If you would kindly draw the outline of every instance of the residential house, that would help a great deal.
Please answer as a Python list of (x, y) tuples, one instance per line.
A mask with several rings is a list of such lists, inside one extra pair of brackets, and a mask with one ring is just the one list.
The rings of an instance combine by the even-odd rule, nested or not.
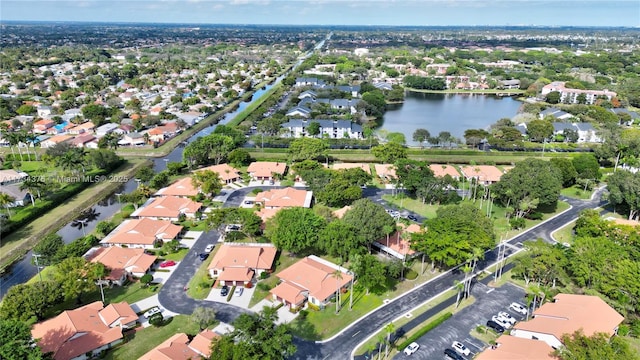
[(378, 248), (382, 252), (399, 259), (404, 260), (410, 259), (417, 255), (416, 251), (411, 248), (411, 234), (421, 232), (422, 230), (418, 224), (405, 225), (399, 222), (398, 226), (398, 230), (388, 236), (386, 236), (372, 243), (374, 247)]
[(311, 90), (307, 90), (303, 92), (297, 97), (301, 100), (307, 98), (313, 99), (317, 98), (317, 93)]
[(317, 136), (337, 139), (348, 138), (359, 139), (363, 139), (363, 131), (362, 126), (349, 120), (307, 120), (294, 119), (282, 124), (281, 127), (287, 129), (286, 136), (298, 138), (300, 137), (309, 136), (307, 129), (311, 123), (316, 122), (320, 125), (320, 134)]
[(578, 136), (578, 143), (586, 143), (584, 142), (593, 143), (601, 143), (602, 141), (601, 137), (597, 134), (594, 128), (591, 123), (581, 123), (572, 123), (577, 128)]
[(213, 258), (208, 268), (209, 273), (212, 278), (216, 278), (223, 285), (238, 285), (243, 286), (251, 282), (254, 276), (259, 275), (266, 271), (270, 271), (273, 265), (277, 251), (274, 245), (270, 244), (246, 243), (223, 243), (220, 247)]
[(117, 143), (120, 145), (127, 146), (125, 145), (134, 146), (141, 146), (145, 145), (145, 141), (143, 135), (143, 134), (136, 132), (131, 132), (133, 133), (128, 133), (123, 136), (123, 138)]
[(140, 219), (127, 219), (101, 241), (101, 246), (125, 246), (129, 248), (136, 248), (151, 249), (158, 245), (171, 240), (176, 239), (183, 229), (181, 225), (176, 225), (167, 220), (155, 220), (147, 218)]
[(255, 198), (255, 202), (261, 204), (264, 209), (278, 209), (294, 207), (303, 207), (307, 208), (311, 207), (313, 192), (301, 189), (297, 189), (290, 187), (282, 189), (274, 189), (258, 193)]
[(240, 171), (236, 169), (225, 163), (221, 164), (215, 165), (195, 170), (198, 171), (204, 171), (206, 170), (214, 172), (218, 174), (223, 184), (229, 184), (234, 182), (241, 181)]
[(311, 115), (311, 111), (309, 108), (302, 106), (296, 106), (288, 111), (285, 115), (285, 116), (290, 117), (301, 117), (306, 119), (310, 117)]
[(105, 279), (109, 284), (115, 284), (121, 287), (129, 276), (133, 276), (139, 278), (146, 274), (151, 268), (157, 259), (157, 257), (152, 255), (146, 254), (144, 249), (140, 248), (125, 248), (117, 246), (110, 247), (100, 247), (92, 249), (88, 254), (88, 260), (95, 263), (101, 263), (111, 271)]
[(476, 179), (479, 184), (485, 185), (489, 185), (498, 182), (503, 174), (504, 173), (494, 166), (484, 165), (477, 165), (473, 166), (462, 166), (461, 169), (462, 174), (467, 180)]
[(333, 170), (341, 170), (358, 168), (363, 170), (367, 174), (371, 175), (371, 171), (370, 164), (366, 163), (337, 163), (332, 166)]
[(571, 89), (565, 87), (566, 82), (556, 81), (544, 86), (541, 91), (542, 96), (555, 91), (560, 93), (560, 102), (565, 103), (578, 103), (578, 96), (584, 95), (586, 104), (594, 104), (598, 98), (603, 98), (610, 101), (610, 100), (618, 95), (616, 93), (608, 90), (593, 90)]
[(98, 301), (76, 309), (65, 311), (56, 317), (34, 325), (31, 331), (32, 336), (44, 353), (52, 353), (55, 360), (84, 360), (99, 354), (103, 350), (109, 349), (123, 341), (122, 330), (134, 326), (138, 318), (136, 314), (126, 302), (111, 304), (105, 307), (102, 302)]
[(373, 85), (376, 89), (391, 91), (389, 90), (393, 90), (393, 86), (391, 83), (385, 82), (377, 82), (373, 83)]
[(529, 321), (517, 323), (512, 330), (511, 335), (517, 337), (544, 341), (550, 346), (556, 349), (562, 346), (561, 338), (565, 334), (571, 334), (580, 329), (587, 336), (591, 336), (597, 333), (604, 333), (610, 336), (615, 335), (624, 318), (598, 296), (567, 294), (557, 294), (552, 302), (546, 303), (533, 312), (533, 318)]
[(188, 197), (195, 196), (199, 193), (199, 189), (193, 186), (192, 177), (189, 176), (178, 180), (170, 185), (159, 190), (154, 194), (157, 196), (169, 196)]
[(49, 148), (54, 146), (60, 143), (68, 141), (74, 138), (72, 136), (63, 134), (64, 135), (59, 135), (53, 136), (41, 142), (41, 147), (44, 148)]
[(552, 107), (546, 109), (539, 113), (539, 117), (541, 120), (548, 116), (551, 116), (559, 120), (565, 120), (569, 119), (573, 117), (574, 116), (570, 114), (559, 109)]
[(296, 78), (295, 87), (307, 86), (322, 87), (326, 84), (325, 83), (324, 81), (316, 78), (312, 78), (298, 77), (300, 78)]
[(43, 119), (34, 123), (34, 127), (33, 128), (34, 132), (41, 133), (43, 133), (47, 131), (47, 130), (55, 125), (54, 121), (50, 119)]
[(337, 292), (348, 288), (354, 278), (346, 269), (318, 257), (312, 255), (304, 258), (275, 275), (280, 279), (280, 283), (270, 291), (274, 301), (281, 302), (292, 309), (301, 308), (307, 301), (316, 306), (323, 308)]
[(447, 175), (451, 176), (454, 179), (459, 180), (460, 176), (460, 174), (456, 168), (450, 165), (436, 164), (432, 164), (428, 166), (433, 172), (435, 177), (444, 177)]
[(275, 180), (275, 178), (282, 178), (286, 172), (287, 168), (286, 163), (280, 162), (252, 162), (247, 169), (247, 171), (253, 180)]
[(96, 137), (91, 134), (86, 133), (75, 137), (70, 142), (73, 146), (82, 148), (85, 147), (89, 147), (88, 144), (96, 140)]
[(0, 186), (0, 193), (4, 193), (8, 195), (14, 199), (11, 203), (7, 204), (8, 207), (21, 207), (26, 205), (31, 204), (34, 199), (30, 193), (25, 190), (21, 190), (19, 184), (9, 184)]
[(376, 164), (374, 165), (377, 176), (383, 180), (388, 182), (393, 180), (397, 178), (395, 166), (394, 164)]
[(87, 133), (91, 133), (95, 129), (95, 125), (90, 121), (88, 121), (73, 127), (68, 130), (68, 133), (72, 135), (77, 135)]
[(535, 340), (506, 335), (502, 335), (495, 340), (495, 344), (487, 348), (475, 357), (475, 360), (558, 360), (558, 358), (552, 355), (554, 349), (545, 342), (539, 340)]
[(336, 86), (337, 89), (343, 92), (349, 93), (351, 96), (355, 98), (359, 96), (359, 94), (361, 87), (358, 85), (344, 85), (342, 86)]
[(153, 128), (147, 131), (149, 135), (151, 141), (160, 142), (165, 140), (174, 136), (179, 132), (179, 128), (176, 122), (167, 122), (166, 124)]
[(500, 80), (498, 84), (499, 88), (504, 89), (519, 89), (520, 87), (520, 80), (516, 79), (512, 80)]
[(204, 358), (209, 358), (211, 354), (211, 343), (213, 339), (220, 336), (216, 333), (210, 330), (203, 330), (192, 339), (194, 340), (189, 340), (189, 336), (184, 333), (179, 333), (172, 336), (168, 339), (139, 358), (138, 360), (194, 360)]
[(188, 198), (173, 196), (164, 196), (150, 199), (146, 202), (144, 206), (134, 211), (130, 216), (133, 218), (146, 218), (177, 221), (183, 213), (188, 218), (196, 218), (202, 207), (202, 203), (196, 202)]
[(7, 169), (5, 170), (0, 170), (0, 185), (18, 184), (24, 181), (29, 175), (26, 173), (21, 171), (19, 172), (15, 170), (11, 169)]
[(618, 115), (626, 114), (629, 115), (630, 120), (626, 123), (621, 125), (625, 125), (630, 126), (635, 122), (639, 121), (640, 120), (640, 116), (637, 112), (626, 110), (628, 109), (622, 108), (615, 108), (609, 110)]
[(37, 113), (38, 117), (43, 118), (50, 118), (52, 114), (52, 108), (49, 106), (38, 106), (36, 110), (37, 110)]
[(96, 136), (100, 138), (118, 129), (119, 125), (115, 123), (108, 123), (100, 126), (96, 129)]

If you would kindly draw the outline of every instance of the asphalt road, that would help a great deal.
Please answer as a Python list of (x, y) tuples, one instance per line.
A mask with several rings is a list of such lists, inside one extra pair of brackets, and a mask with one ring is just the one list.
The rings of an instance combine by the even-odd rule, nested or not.
[[(463, 280), (464, 274), (456, 268), (451, 270), (380, 307), (356, 322), (335, 337), (320, 343), (295, 339), (298, 350), (293, 359), (319, 360), (323, 359), (349, 359), (353, 349), (370, 335), (400, 315), (408, 312), (428, 299), (452, 287), (455, 281)], [(215, 231), (210, 231), (202, 236), (188, 253), (184, 261), (180, 262), (174, 274), (161, 289), (159, 296), (160, 304), (167, 309), (176, 313), (191, 314), (196, 305), (214, 308), (220, 321), (230, 323), (245, 310), (226, 304), (195, 300), (188, 297), (184, 289), (197, 270), (200, 263), (196, 255), (203, 251), (207, 244), (217, 242), (220, 234)], [(582, 210), (602, 205), (600, 198), (602, 188), (596, 192), (595, 200), (584, 201), (569, 199), (563, 199), (571, 204), (572, 208), (557, 216), (507, 241), (507, 256), (521, 249), (524, 241), (541, 238), (549, 242), (553, 242), (550, 234), (555, 230), (576, 219)], [(235, 206), (248, 193), (254, 188), (242, 188), (231, 193), (225, 206)], [(497, 259), (498, 252), (496, 248), (485, 253), (485, 259), (477, 264), (477, 271), (480, 272)], [(391, 191), (368, 188), (364, 191), (364, 195), (380, 203), (381, 195)]]

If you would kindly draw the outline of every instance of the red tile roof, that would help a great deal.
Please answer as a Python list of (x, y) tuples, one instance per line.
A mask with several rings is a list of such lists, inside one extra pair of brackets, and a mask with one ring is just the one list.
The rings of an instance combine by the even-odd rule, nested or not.
[(460, 177), (460, 174), (456, 168), (450, 165), (432, 164), (428, 166), (433, 172), (435, 177), (443, 177), (447, 175), (449, 175), (455, 179)]
[(178, 218), (181, 213), (190, 214), (194, 214), (202, 207), (202, 203), (192, 201), (191, 199), (172, 196), (166, 196), (164, 197), (157, 197), (149, 204), (135, 211), (131, 216), (136, 217), (147, 217), (170, 218)]
[(91, 262), (98, 262), (103, 264), (108, 268), (112, 270), (122, 269), (132, 273), (144, 273), (151, 268), (151, 267), (157, 258), (158, 257), (144, 253), (144, 249), (136, 248), (123, 248), (115, 246), (117, 247), (100, 248), (92, 255)]
[(152, 245), (156, 239), (161, 239), (166, 241), (174, 239), (182, 231), (183, 227), (172, 223), (168, 220), (156, 220), (143, 218), (141, 219), (129, 219), (124, 222), (103, 240), (104, 243), (115, 244), (131, 244)]
[(258, 193), (255, 198), (256, 203), (262, 203), (264, 207), (269, 208), (307, 207), (310, 207), (310, 197), (311, 192), (305, 190), (289, 187), (282, 189), (275, 189)]
[(211, 166), (196, 170), (197, 171), (203, 171), (207, 170), (212, 171), (218, 174), (220, 178), (223, 182), (234, 181), (240, 179), (240, 172), (236, 169), (225, 163)]
[(496, 346), (489, 347), (478, 355), (474, 360), (548, 360), (559, 359), (551, 355), (555, 350), (544, 341), (521, 338), (507, 335), (501, 335), (496, 341)]
[(280, 162), (254, 162), (249, 165), (247, 170), (253, 177), (270, 178), (272, 175), (272, 173), (283, 175), (285, 172), (287, 167), (286, 163)]
[(100, 318), (100, 312), (103, 308), (103, 304), (98, 301), (73, 310), (65, 311), (54, 318), (34, 325), (31, 332), (34, 339), (39, 339), (38, 344), (43, 352), (53, 352), (55, 360), (65, 360), (84, 355), (88, 352), (114, 342), (122, 338), (122, 329), (118, 326), (111, 328)]
[(193, 186), (192, 177), (189, 176), (178, 180), (172, 184), (157, 191), (155, 195), (164, 196), (182, 196), (180, 197), (196, 196), (199, 192), (197, 188)]

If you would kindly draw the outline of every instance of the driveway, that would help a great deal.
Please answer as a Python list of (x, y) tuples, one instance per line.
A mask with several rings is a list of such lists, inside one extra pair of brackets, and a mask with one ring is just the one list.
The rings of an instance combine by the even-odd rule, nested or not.
[[(239, 296), (233, 294), (230, 300), (227, 303), (227, 296), (221, 296), (220, 293), (221, 290), (220, 287), (214, 287), (210, 292), (206, 299), (208, 301), (210, 301), (227, 304), (239, 307), (245, 309), (249, 309), (249, 303), (252, 297), (256, 287), (248, 288), (243, 288), (243, 293)], [(233, 289), (229, 286), (229, 290)]]

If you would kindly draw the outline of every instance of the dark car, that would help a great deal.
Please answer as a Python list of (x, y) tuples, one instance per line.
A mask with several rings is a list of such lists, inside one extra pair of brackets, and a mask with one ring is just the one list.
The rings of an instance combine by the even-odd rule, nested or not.
[(463, 357), (454, 350), (450, 348), (448, 348), (444, 350), (444, 354), (449, 358), (455, 360), (465, 360), (464, 357)]
[(203, 261), (207, 259), (209, 255), (210, 254), (205, 253), (201, 253), (197, 256), (199, 256), (200, 261)]
[(412, 221), (416, 222), (418, 221), (417, 217), (411, 214), (409, 214), (408, 216), (407, 214), (407, 219), (408, 219)]
[(221, 296), (227, 296), (229, 292), (229, 287), (225, 285), (223, 286), (222, 287), (220, 293)]
[(506, 330), (501, 325), (496, 322), (492, 320), (488, 320), (490, 321), (487, 321), (486, 326), (494, 330), (498, 333), (502, 333)]

